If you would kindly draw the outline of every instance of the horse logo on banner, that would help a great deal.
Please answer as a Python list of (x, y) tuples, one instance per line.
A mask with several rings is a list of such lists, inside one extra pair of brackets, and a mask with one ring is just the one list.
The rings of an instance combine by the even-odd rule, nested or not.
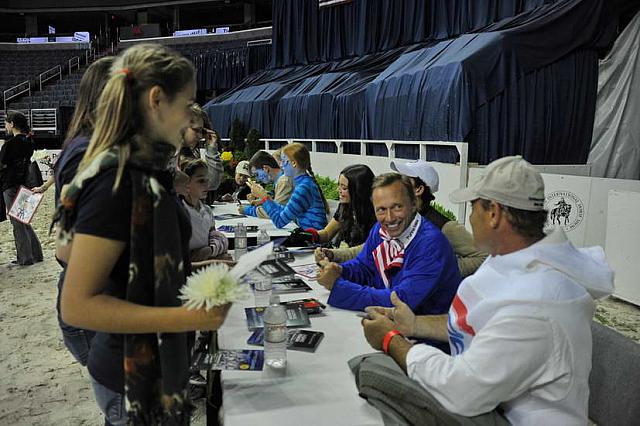
[(561, 226), (567, 232), (574, 230), (582, 222), (584, 215), (584, 206), (580, 198), (572, 192), (568, 191), (554, 191), (547, 195), (545, 202), (545, 208), (548, 212), (546, 232), (556, 226)]

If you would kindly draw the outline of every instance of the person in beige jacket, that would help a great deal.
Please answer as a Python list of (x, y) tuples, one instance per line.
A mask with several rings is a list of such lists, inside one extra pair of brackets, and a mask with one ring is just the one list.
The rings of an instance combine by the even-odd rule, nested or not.
[[(454, 220), (449, 219), (437, 211), (430, 204), (435, 198), (433, 193), (438, 191), (439, 177), (436, 170), (425, 161), (419, 161), (404, 163), (392, 161), (390, 166), (392, 170), (410, 177), (413, 184), (417, 200), (417, 207), (421, 215), (438, 227), (447, 238), (455, 252), (460, 272), (463, 278), (475, 272), (484, 261), (488, 255), (475, 247), (472, 236), (463, 225)], [(318, 249), (315, 256), (318, 261), (324, 258), (340, 263), (354, 258), (362, 249), (362, 245), (353, 247), (332, 249)]]

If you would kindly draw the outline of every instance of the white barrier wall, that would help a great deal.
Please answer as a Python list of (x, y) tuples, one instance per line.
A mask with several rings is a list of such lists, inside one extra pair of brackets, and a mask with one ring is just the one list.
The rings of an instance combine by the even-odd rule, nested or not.
[(608, 194), (608, 214), (606, 224), (606, 236), (605, 249), (609, 263), (616, 273), (615, 280), (616, 296), (633, 303), (640, 305), (640, 222), (638, 214), (640, 210), (640, 193), (627, 191), (611, 190)]

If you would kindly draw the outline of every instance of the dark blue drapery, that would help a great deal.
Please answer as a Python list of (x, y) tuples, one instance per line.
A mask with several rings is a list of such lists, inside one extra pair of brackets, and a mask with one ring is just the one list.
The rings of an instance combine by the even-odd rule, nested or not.
[[(430, 0), (358, 1), (342, 6), (317, 9), (317, 2), (302, 0), (274, 1), (273, 67), (248, 77), (233, 91), (214, 100), (205, 107), (216, 127), (225, 135), (236, 116), (270, 138), (328, 138), (469, 141), (471, 160), (486, 163), (501, 156), (518, 153), (537, 163), (580, 163), (585, 161), (591, 137), (596, 92), (598, 51), (610, 44), (615, 36), (616, 14), (606, 0), (511, 0), (477, 1)], [(415, 147), (398, 148), (397, 155), (411, 157)], [(435, 159), (452, 160), (452, 155), (435, 150)]]

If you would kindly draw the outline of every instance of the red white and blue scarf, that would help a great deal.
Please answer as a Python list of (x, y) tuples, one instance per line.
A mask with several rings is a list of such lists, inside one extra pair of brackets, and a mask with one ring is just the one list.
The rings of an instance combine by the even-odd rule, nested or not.
[(404, 261), (404, 253), (406, 249), (417, 234), (419, 228), (422, 222), (422, 216), (419, 214), (415, 214), (414, 218), (406, 229), (402, 233), (399, 237), (395, 238), (390, 237), (383, 227), (380, 227), (379, 232), (382, 241), (372, 252), (377, 269), (386, 287), (390, 287), (388, 272), (393, 268), (401, 268)]

